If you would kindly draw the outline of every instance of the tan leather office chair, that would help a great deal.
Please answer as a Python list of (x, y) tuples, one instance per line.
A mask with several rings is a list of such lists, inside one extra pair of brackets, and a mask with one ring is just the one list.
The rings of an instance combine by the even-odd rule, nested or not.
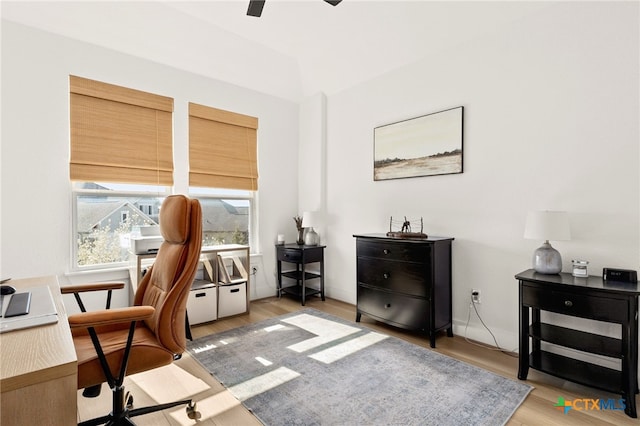
[[(187, 403), (187, 412), (190, 418), (199, 417), (192, 399), (131, 410), (132, 400), (125, 393), (123, 383), (125, 376), (170, 364), (186, 347), (185, 325), (187, 297), (197, 269), (202, 240), (201, 223), (201, 208), (199, 202), (182, 195), (174, 195), (166, 198), (160, 210), (160, 229), (164, 239), (153, 265), (143, 277), (136, 292), (133, 307), (109, 309), (111, 289), (122, 288), (123, 284), (87, 285), (65, 286), (62, 293), (73, 293), (83, 312), (69, 316), (78, 362), (78, 389), (95, 387), (107, 382), (113, 393), (113, 408), (111, 413), (99, 418), (80, 423), (82, 425), (119, 424), (132, 425), (131, 417), (157, 411)], [(107, 309), (93, 312), (86, 312), (79, 295), (82, 291), (108, 290)]]

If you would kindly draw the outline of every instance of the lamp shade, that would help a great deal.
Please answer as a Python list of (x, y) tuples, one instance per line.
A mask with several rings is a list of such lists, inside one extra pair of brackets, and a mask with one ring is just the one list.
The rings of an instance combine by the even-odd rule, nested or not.
[(303, 212), (303, 216), (302, 227), (305, 228), (310, 228), (318, 225), (317, 220), (317, 216), (316, 212)]
[(570, 226), (567, 212), (561, 211), (536, 211), (528, 213), (525, 227), (524, 238), (530, 239), (547, 240), (570, 240)]

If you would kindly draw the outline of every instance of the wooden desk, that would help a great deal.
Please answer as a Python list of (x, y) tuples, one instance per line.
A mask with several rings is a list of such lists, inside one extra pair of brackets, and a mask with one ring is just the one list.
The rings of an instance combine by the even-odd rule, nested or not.
[(58, 312), (58, 323), (4, 333), (0, 337), (0, 422), (1, 426), (22, 425), (75, 425), (77, 421), (77, 359), (57, 276), (14, 280), (7, 283), (20, 291), (32, 287), (49, 286)]

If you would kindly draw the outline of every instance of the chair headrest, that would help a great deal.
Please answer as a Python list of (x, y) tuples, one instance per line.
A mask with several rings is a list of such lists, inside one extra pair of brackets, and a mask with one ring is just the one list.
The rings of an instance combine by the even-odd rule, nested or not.
[(174, 244), (183, 244), (189, 239), (190, 221), (191, 214), (190, 210), (191, 206), (189, 198), (183, 195), (171, 195), (165, 199), (161, 207), (159, 217), (160, 227), (161, 233), (165, 241)]

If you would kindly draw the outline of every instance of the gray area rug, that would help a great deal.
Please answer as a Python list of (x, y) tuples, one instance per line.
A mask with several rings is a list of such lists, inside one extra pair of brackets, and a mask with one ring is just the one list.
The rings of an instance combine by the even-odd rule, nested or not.
[(529, 385), (502, 377), (487, 371), (399, 339), (376, 332), (357, 323), (343, 320), (313, 309), (300, 311), (195, 340), (188, 345), (188, 351), (266, 425), (500, 425), (506, 422), (533, 388)]

